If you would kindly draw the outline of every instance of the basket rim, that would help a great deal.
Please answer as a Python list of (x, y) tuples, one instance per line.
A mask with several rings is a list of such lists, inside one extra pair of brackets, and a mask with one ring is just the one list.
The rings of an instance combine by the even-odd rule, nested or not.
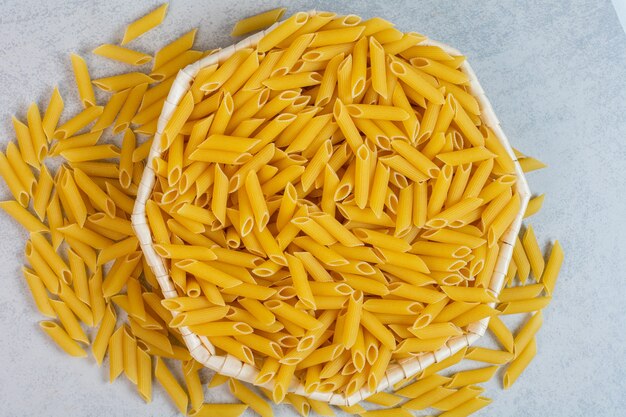
[[(156, 175), (151, 162), (161, 154), (161, 135), (174, 110), (188, 89), (197, 73), (204, 67), (222, 62), (240, 49), (255, 47), (260, 39), (282, 22), (277, 23), (211, 55), (202, 58), (179, 71), (169, 92), (158, 121), (157, 128), (140, 183), (131, 218), (132, 226), (139, 240), (141, 249), (149, 266), (155, 275), (165, 298), (178, 297), (174, 284), (165, 267), (163, 259), (156, 253), (147, 221), (145, 208), (156, 181)], [(288, 391), (316, 400), (324, 401), (334, 405), (353, 405), (375, 393), (382, 391), (403, 379), (411, 377), (425, 370), (431, 365), (439, 362), (470, 346), (485, 334), (490, 317), (468, 325), (468, 334), (451, 338), (445, 346), (434, 352), (429, 352), (395, 362), (388, 366), (385, 376), (373, 393), (365, 386), (350, 396), (338, 393), (317, 392), (307, 393), (294, 376)], [(493, 273), (488, 288), (498, 295), (501, 291), (512, 256), (513, 249), (531, 194), (525, 175), (492, 107), (470, 64), (465, 60), (459, 68), (468, 75), (470, 92), (480, 105), (482, 122), (491, 129), (514, 161), (516, 181), (515, 188), (521, 199), (520, 210), (512, 224), (501, 237), (501, 246)], [(206, 337), (195, 335), (186, 327), (181, 327), (180, 331), (192, 357), (206, 367), (220, 373), (255, 385), (254, 380), (259, 371), (256, 367), (242, 362), (231, 355), (221, 356), (215, 354), (215, 349)], [(453, 55), (462, 55), (460, 51), (444, 43), (427, 38), (420, 44), (436, 46)], [(270, 389), (274, 386), (271, 381), (260, 386)], [(318, 11), (310, 10), (309, 16), (315, 15)], [(495, 308), (495, 302), (488, 305)], [(171, 312), (175, 317), (177, 312)]]

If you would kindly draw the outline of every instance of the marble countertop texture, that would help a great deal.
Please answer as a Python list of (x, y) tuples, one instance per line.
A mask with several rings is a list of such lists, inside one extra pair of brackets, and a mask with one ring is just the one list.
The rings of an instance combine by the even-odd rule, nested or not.
[[(163, 26), (131, 45), (151, 52), (194, 27), (199, 27), (197, 43), (202, 50), (233, 43), (227, 34), (238, 19), (282, 5), (293, 11), (314, 9), (357, 14), (367, 18), (377, 15), (396, 23), (402, 31), (416, 31), (455, 46), (468, 56), (513, 146), (547, 163), (550, 168), (528, 175), (533, 194), (547, 193), (543, 211), (531, 220), (543, 246), (558, 237), (567, 255), (552, 303), (545, 313), (545, 323), (537, 338), (538, 355), (512, 389), (503, 392), (499, 378), (486, 384), (486, 395), (495, 401), (478, 416), (529, 417), (626, 416), (626, 95), (626, 37), (609, 0), (488, 0), (479, 2), (467, 0), (362, 0), (346, 2), (322, 1), (256, 1), (173, 0)], [(107, 367), (98, 368), (93, 359), (73, 359), (54, 347), (36, 324), (42, 318), (36, 311), (20, 272), (26, 233), (6, 215), (0, 215), (0, 269), (0, 416), (95, 417), (106, 416), (177, 416), (177, 412), (162, 389), (155, 384), (153, 403), (145, 405), (128, 381), (119, 380), (109, 385)], [(0, 147), (14, 138), (10, 117), (14, 114), (22, 116), (33, 99), (44, 108), (53, 86), (58, 84), (70, 111), (79, 110), (68, 53), (79, 52), (99, 68), (93, 76), (105, 76), (121, 68), (89, 53), (96, 45), (119, 42), (126, 24), (160, 4), (154, 0), (81, 1), (77, 0), (21, 1), (0, 1)], [(233, 401), (224, 389), (208, 391), (206, 401), (219, 402)], [(288, 406), (275, 407), (277, 417), (296, 416)], [(0, 199), (11, 197), (4, 183), (0, 183)]]

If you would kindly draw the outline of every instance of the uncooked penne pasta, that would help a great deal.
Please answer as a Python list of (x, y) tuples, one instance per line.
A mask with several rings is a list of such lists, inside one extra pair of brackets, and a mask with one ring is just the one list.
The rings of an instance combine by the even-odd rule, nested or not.
[(536, 342), (534, 337), (528, 344), (510, 364), (505, 373), (503, 379), (503, 385), (505, 389), (510, 388), (527, 366), (536, 354)]
[(193, 29), (178, 38), (162, 48), (155, 53), (152, 71), (167, 63), (184, 52), (192, 48), (194, 42), (197, 29)]
[(564, 256), (563, 251), (559, 242), (556, 240), (553, 246), (545, 268), (541, 280), (545, 288), (547, 294), (550, 295), (553, 293), (556, 281), (561, 267), (563, 262)]
[(62, 98), (59, 92), (57, 87), (55, 87), (52, 93), (48, 106), (45, 111), (44, 116), (42, 120), (42, 125), (43, 129), (48, 141), (51, 141), (53, 134), (56, 129), (57, 125), (62, 113), (64, 107), (64, 103)]
[(267, 28), (279, 20), (284, 14), (286, 10), (285, 8), (276, 8), (238, 21), (234, 26), (231, 32), (231, 36), (239, 36)]
[(0, 208), (1, 208), (21, 224), (24, 228), (30, 232), (49, 232), (48, 228), (38, 219), (32, 215), (32, 214), (16, 201), (4, 201), (0, 203)]
[(306, 23), (309, 18), (308, 14), (301, 12), (299, 12), (284, 21), (262, 38), (258, 43), (257, 48), (259, 52), (266, 52), (268, 51), (292, 34)]
[(104, 108), (101, 106), (97, 106), (93, 105), (88, 107), (80, 113), (69, 120), (62, 125), (57, 127), (53, 135), (53, 138), (60, 140), (66, 139), (86, 127), (95, 120), (102, 114)]
[(242, 383), (232, 378), (229, 381), (230, 392), (238, 399), (248, 406), (257, 413), (263, 417), (267, 417), (273, 415), (270, 405)]
[(243, 404), (234, 404), (204, 403), (198, 409), (193, 409), (189, 412), (189, 416), (198, 417), (210, 417), (214, 416), (233, 417), (238, 417), (244, 413), (249, 405)]
[(168, 394), (181, 413), (186, 413), (189, 400), (187, 394), (177, 381), (174, 376), (165, 364), (162, 358), (157, 357), (155, 371), (155, 377)]
[(71, 54), (71, 60), (79, 95), (84, 108), (97, 105), (88, 69), (86, 63), (83, 58), (75, 54)]
[[(180, 411), (192, 415), (240, 415), (248, 406), (263, 417), (273, 414), (267, 402), (237, 379), (230, 379), (231, 392), (245, 404), (205, 404), (199, 371), (203, 365), (221, 366), (220, 372), (273, 388), (259, 388), (269, 399), (289, 402), (302, 416), (313, 410), (328, 415), (329, 407), (307, 397), (352, 403), (355, 394), (387, 409), (368, 411), (356, 404), (343, 410), (371, 417), (410, 415), (410, 410), (434, 406), (448, 416), (465, 415), (490, 403), (475, 384), (490, 379), (497, 366), (509, 363), (503, 384), (510, 387), (535, 354), (535, 338), (564, 258), (558, 241), (546, 261), (532, 227), (516, 239), (520, 216), (534, 214), (543, 202), (540, 196), (521, 214), (528, 192), (515, 160), (526, 173), (544, 164), (510, 149), (486, 103), (463, 56), (444, 46), (424, 45), (426, 37), (414, 32), (404, 33), (382, 19), (321, 12), (299, 13), (222, 53), (193, 50), (195, 28), (157, 50), (149, 75), (139, 67), (153, 59), (149, 54), (113, 44), (100, 45), (94, 54), (135, 66), (136, 70), (91, 81), (85, 60), (72, 54), (72, 62), (83, 110), (60, 121), (64, 103), (56, 88), (43, 118), (35, 104), (28, 108), (26, 124), (13, 118), (17, 141), (0, 158), (0, 170), (14, 199), (0, 205), (32, 234), (25, 251), (30, 267), (22, 270), (39, 311), (60, 321), (42, 321), (42, 327), (68, 354), (85, 356), (80, 343), (90, 343), (80, 322), (96, 327), (92, 351), (99, 366), (108, 352), (111, 381), (123, 372), (146, 402), (151, 401), (153, 356), (156, 376)], [(163, 22), (168, 5), (163, 5), (126, 27), (122, 46)], [(234, 35), (259, 30), (275, 23), (285, 11), (278, 9), (241, 21), (233, 31)], [(444, 377), (436, 374), (465, 358), (493, 365)], [(488, 327), (503, 350), (467, 345)], [(499, 315), (536, 313), (513, 334)], [(52, 174), (44, 164), (47, 154), (66, 161)], [(185, 390), (165, 364), (181, 366)], [(92, 85), (110, 94), (97, 104)], [(392, 384), (398, 393), (373, 393)], [(517, 287), (515, 276), (524, 284), (529, 276), (537, 282)], [(211, 386), (227, 381), (227, 376), (216, 376)], [(116, 306), (124, 310), (118, 329)], [(107, 127), (120, 136), (109, 141)]]
[(126, 29), (120, 45), (124, 45), (157, 26), (163, 21), (169, 4), (166, 3), (128, 25)]
[(83, 350), (81, 346), (68, 335), (63, 328), (59, 326), (56, 322), (50, 321), (43, 321), (39, 323), (43, 331), (51, 337), (59, 347), (60, 347), (67, 353), (72, 356), (81, 357), (87, 356), (87, 353)]
[(137, 51), (120, 46), (109, 44), (103, 44), (92, 51), (93, 53), (110, 59), (128, 64), (137, 66), (145, 64), (151, 61), (153, 59), (150, 55)]

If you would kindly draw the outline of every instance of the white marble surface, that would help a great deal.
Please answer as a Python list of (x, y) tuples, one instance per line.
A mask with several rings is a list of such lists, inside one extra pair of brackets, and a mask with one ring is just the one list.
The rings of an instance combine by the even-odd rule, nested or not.
[[(293, 11), (313, 8), (355, 13), (367, 17), (378, 15), (395, 22), (401, 30), (422, 32), (457, 47), (469, 57), (513, 145), (549, 164), (549, 169), (528, 175), (533, 192), (547, 194), (544, 210), (532, 221), (543, 244), (559, 237), (567, 256), (552, 304), (545, 314), (545, 324), (538, 338), (539, 353), (531, 366), (511, 390), (503, 392), (498, 381), (487, 384), (487, 394), (495, 402), (478, 414), (482, 416), (625, 416), (626, 412), (626, 230), (626, 178), (626, 40), (610, 0), (523, 1), (423, 0), (417, 1), (361, 0), (352, 2), (310, 1), (283, 2)], [(171, 416), (178, 415), (161, 389), (155, 386), (153, 404), (145, 405), (125, 380), (108, 385), (106, 368), (98, 369), (92, 359), (72, 359), (50, 344), (37, 325), (39, 319), (20, 273), (25, 232), (2, 214), (0, 250), (0, 335), (0, 416)], [(23, 116), (31, 100), (46, 104), (52, 87), (58, 83), (67, 101), (77, 107), (68, 54), (73, 50), (88, 56), (88, 62), (103, 66), (106, 60), (86, 54), (99, 43), (119, 41), (125, 24), (159, 3), (152, 0), (89, 2), (74, 0), (24, 1), (2, 0), (0, 8), (0, 143), (13, 139), (10, 117), (14, 113)], [(197, 25), (200, 48), (229, 45), (228, 30), (237, 19), (276, 6), (276, 1), (194, 1), (173, 1), (163, 27), (132, 45), (151, 51)], [(207, 401), (231, 401), (222, 390), (207, 392)], [(276, 408), (278, 417), (296, 415), (285, 406)], [(1, 183), (0, 198), (9, 198), (8, 189)], [(94, 76), (107, 76), (106, 70), (97, 71)]]

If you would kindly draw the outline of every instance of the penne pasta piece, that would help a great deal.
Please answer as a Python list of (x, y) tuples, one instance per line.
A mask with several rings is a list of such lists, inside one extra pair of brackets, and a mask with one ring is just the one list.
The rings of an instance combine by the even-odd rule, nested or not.
[(124, 327), (120, 326), (111, 336), (108, 342), (109, 362), (109, 381), (112, 382), (123, 372), (123, 347)]
[(79, 169), (75, 167), (74, 172), (74, 177), (76, 184), (90, 199), (97, 208), (108, 214), (111, 218), (115, 217), (115, 203), (96, 183), (91, 180), (89, 176)]
[(505, 372), (503, 378), (503, 385), (505, 389), (510, 388), (532, 360), (536, 354), (536, 342), (534, 337), (525, 348), (510, 364), (510, 365)]
[(369, 37), (369, 52), (371, 65), (372, 79), (372, 86), (374, 90), (384, 98), (388, 97), (386, 78), (386, 74), (385, 51), (375, 37)]
[(57, 125), (62, 113), (64, 107), (64, 103), (62, 98), (58, 90), (58, 87), (55, 87), (53, 91), (49, 102), (43, 117), (42, 122), (42, 127), (49, 143), (52, 140), (53, 134), (56, 129)]
[(369, 198), (370, 182), (371, 175), (370, 172), (372, 164), (372, 161), (375, 157), (366, 145), (360, 145), (355, 154), (356, 158), (355, 173), (355, 181), (354, 194), (356, 205), (363, 210), (367, 204)]
[(440, 168), (436, 165), (419, 151), (408, 143), (401, 140), (395, 140), (391, 142), (392, 148), (397, 151), (400, 155), (429, 177), (434, 178), (438, 176), (440, 172)]
[(102, 56), (109, 59), (136, 66), (144, 65), (153, 59), (150, 55), (137, 51), (120, 46), (111, 44), (103, 44), (92, 51), (94, 54)]
[(139, 252), (134, 252), (116, 260), (113, 266), (106, 276), (102, 284), (102, 290), (105, 297), (109, 297), (118, 293), (119, 293), (129, 278), (129, 274), (134, 270), (141, 260), (141, 256)]
[(525, 284), (528, 277), (530, 273), (530, 264), (527, 256), (518, 237), (516, 237), (516, 241), (514, 245), (513, 252), (513, 259), (512, 259), (515, 263), (517, 269), (517, 273), (520, 280), (522, 284)]
[(424, 232), (421, 237), (430, 241), (433, 242), (462, 245), (474, 249), (482, 245), (486, 242), (485, 239), (465, 233), (453, 230), (445, 229), (441, 229), (437, 230)]
[(300, 177), (301, 183), (304, 190), (309, 190), (315, 181), (321, 174), (324, 167), (330, 159), (333, 151), (331, 140), (326, 140), (319, 148), (309, 162), (308, 166), (305, 168)]
[(45, 262), (52, 269), (59, 279), (71, 283), (71, 271), (65, 262), (57, 253), (48, 241), (41, 233), (35, 232), (30, 234), (30, 242), (32, 245), (32, 250), (37, 252)]
[(57, 156), (63, 151), (67, 149), (71, 149), (76, 148), (93, 146), (97, 144), (102, 134), (102, 130), (74, 136), (65, 140), (62, 142), (57, 142), (51, 147), (49, 155), (52, 156)]
[(34, 151), (38, 161), (41, 163), (48, 154), (48, 142), (43, 129), (41, 116), (37, 105), (34, 103), (29, 106), (27, 113), (28, 128)]
[(333, 108), (333, 115), (348, 144), (354, 153), (362, 144), (362, 139), (354, 123), (350, 117), (345, 105), (339, 100), (337, 100)]
[[(144, 73), (138, 72), (131, 72), (124, 74), (93, 80), (93, 84), (104, 91), (111, 92), (118, 92), (130, 88), (134, 88), (140, 85), (154, 82), (154, 79)], [(143, 90), (141, 97), (145, 92)]]
[(101, 323), (92, 345), (92, 353), (99, 367), (101, 365), (105, 355), (109, 341), (111, 338), (115, 329), (116, 319), (117, 319), (115, 311), (111, 304), (108, 304)]
[(300, 58), (315, 36), (314, 34), (303, 34), (294, 39), (293, 41), (281, 56), (272, 71), (271, 76), (278, 76), (285, 75), (290, 72), (292, 68)]
[(165, 46), (157, 51), (155, 54), (152, 71), (161, 67), (184, 52), (192, 48), (194, 42), (197, 29), (193, 29)]
[(360, 104), (351, 104), (346, 107), (350, 116), (357, 118), (361, 118), (381, 120), (403, 121), (409, 118), (409, 114), (401, 108), (397, 107), (380, 105)]
[(440, 92), (423, 78), (407, 63), (397, 58), (394, 58), (388, 63), (390, 72), (395, 75), (408, 86), (430, 101), (436, 104), (444, 104), (444, 97)]
[[(28, 126), (23, 123), (16, 118), (12, 116), (12, 122), (16, 136), (19, 150), (22, 157), (27, 164), (34, 168), (39, 169), (39, 162), (30, 133)], [(4, 171), (3, 176), (6, 182), (9, 178), (9, 173)], [(3, 153), (1, 157), (5, 157)]]
[(540, 161), (530, 157), (526, 157), (518, 160), (518, 161), (523, 172), (530, 172), (547, 167), (547, 165), (546, 165)]
[(286, 90), (307, 87), (320, 84), (322, 80), (322, 76), (316, 72), (302, 72), (282, 76), (269, 78), (261, 83), (271, 90)]
[[(92, 161), (103, 159), (115, 158), (120, 155), (119, 147), (112, 145), (98, 145), (94, 146), (67, 149), (60, 152), (61, 156), (73, 163), (76, 163)], [(84, 166), (78, 165), (79, 169)], [(74, 165), (75, 169), (78, 166)]]
[(498, 368), (497, 366), (487, 367), (481, 368), (465, 371), (458, 372), (452, 376), (452, 378), (445, 386), (448, 388), (456, 388), (474, 384), (488, 381), (493, 376), (495, 372)]
[(287, 262), (288, 266), (296, 293), (299, 299), (307, 309), (311, 309), (315, 310), (316, 308), (315, 300), (308, 281), (308, 277), (302, 261), (294, 256), (290, 255), (286, 255)]
[[(427, 180), (429, 178), (410, 163), (406, 159), (399, 155), (394, 155), (392, 156), (386, 156), (378, 158), (379, 162), (380, 161), (398, 173), (407, 178), (415, 182), (419, 183)], [(391, 178), (393, 179), (393, 175)]]
[(524, 351), (534, 338), (535, 334), (537, 333), (543, 322), (543, 317), (540, 310), (529, 318), (524, 325), (518, 332), (514, 340), (514, 348), (513, 350), (514, 358), (516, 358)]
[(84, 107), (87, 108), (96, 105), (96, 101), (87, 65), (83, 58), (75, 54), (71, 54), (71, 60), (76, 83), (80, 99)]
[(382, 233), (377, 231), (359, 228), (353, 230), (354, 235), (362, 241), (375, 247), (381, 249), (386, 249), (398, 252), (406, 252), (410, 250), (411, 246), (405, 241), (400, 238)]
[(337, 77), (337, 72), (340, 65), (344, 58), (343, 52), (331, 58), (327, 64), (321, 82), (315, 103), (316, 106), (324, 106), (329, 103), (336, 89)]
[(209, 248), (199, 246), (179, 245), (163, 243), (164, 244), (155, 245), (154, 247), (158, 254), (164, 258), (173, 259), (185, 259), (192, 258), (199, 261), (209, 261), (216, 260), (217, 258), (216, 254)]
[(72, 356), (79, 357), (84, 357), (88, 354), (83, 350), (81, 346), (68, 335), (63, 328), (59, 326), (56, 322), (50, 321), (43, 321), (39, 323), (43, 331), (60, 347), (67, 353)]
[(217, 285), (223, 288), (232, 288), (242, 283), (242, 281), (208, 264), (208, 263), (190, 259), (186, 259), (181, 261), (176, 262), (176, 266), (200, 279), (205, 280), (215, 285)]
[(189, 393), (190, 405), (192, 409), (198, 409), (202, 406), (204, 399), (203, 388), (198, 373), (198, 368), (202, 367), (198, 362), (192, 360), (183, 364), (183, 375), (188, 393)]
[(48, 228), (39, 220), (35, 217), (32, 214), (16, 201), (4, 201), (0, 203), (0, 207), (21, 224), (24, 228), (30, 232), (49, 232)]
[(138, 379), (137, 388), (140, 395), (144, 400), (147, 403), (151, 402), (152, 396), (152, 362), (151, 355), (146, 351), (148, 350), (138, 346), (137, 351), (137, 371)]
[(530, 201), (529, 201), (525, 212), (524, 217), (525, 218), (529, 217), (537, 213), (541, 208), (542, 207), (545, 196), (546, 195), (542, 194), (538, 196), (530, 199)]
[(282, 364), (278, 370), (275, 381), (274, 389), (271, 394), (274, 402), (281, 402), (284, 398), (286, 394), (295, 369), (295, 365), (288, 365)]
[(488, 234), (488, 245), (493, 246), (498, 240), (513, 221), (520, 208), (520, 199), (519, 194), (516, 193), (510, 201), (505, 205), (489, 227)]
[[(368, 53), (368, 40), (363, 37), (357, 41), (354, 47), (352, 55), (353, 57), (353, 63), (350, 83), (351, 89), (351, 97), (357, 97), (365, 91), (366, 81), (366, 73)], [(333, 30), (318, 32), (316, 38), (326, 32), (330, 32)], [(359, 27), (357, 26), (350, 28), (345, 29), (347, 30), (354, 30)], [(339, 36), (335, 37), (335, 41), (341, 37)]]
[(238, 399), (248, 406), (253, 410), (263, 417), (273, 416), (271, 408), (264, 400), (243, 384), (235, 379), (231, 378), (229, 381), (229, 387), (232, 394)]
[(229, 337), (219, 336), (215, 336), (210, 339), (212, 344), (230, 354), (234, 356), (245, 363), (252, 364), (253, 360), (252, 351), (246, 346), (242, 344), (234, 339)]
[(255, 220), (255, 224), (259, 230), (263, 230), (269, 221), (270, 216), (260, 183), (257, 174), (254, 170), (250, 170), (247, 175), (245, 181), (245, 189), (251, 205)]
[(203, 54), (201, 51), (192, 50), (188, 50), (183, 52), (166, 63), (161, 66), (154, 69), (150, 74), (151, 78), (156, 81), (161, 81), (175, 76), (178, 72), (194, 62), (202, 58)]
[(541, 281), (545, 288), (546, 293), (551, 296), (553, 292), (560, 269), (562, 265), (564, 256), (560, 243), (557, 241), (555, 241), (542, 276)]
[(502, 321), (497, 316), (493, 316), (490, 320), (488, 324), (489, 329), (500, 343), (508, 352), (513, 352), (514, 347), (514, 340), (513, 336), (510, 331)]
[(50, 304), (55, 312), (68, 335), (73, 339), (82, 343), (89, 344), (89, 341), (75, 316), (70, 308), (62, 301), (54, 300), (50, 300)]
[(55, 318), (57, 315), (50, 302), (51, 301), (48, 297), (47, 291), (42, 279), (31, 270), (25, 267), (22, 267), (22, 273), (27, 283), (36, 305), (39, 312), (48, 317)]
[(228, 417), (238, 417), (244, 413), (248, 406), (244, 404), (231, 404), (204, 403), (200, 407), (196, 409), (194, 408), (189, 411), (189, 416), (196, 417), (215, 417), (219, 416)]
[(483, 288), (462, 287), (454, 286), (441, 286), (442, 291), (451, 299), (456, 301), (475, 302), (480, 302), (487, 303), (496, 301), (496, 297), (491, 290)]
[(128, 25), (126, 29), (120, 45), (125, 45), (134, 39), (140, 36), (157, 26), (164, 20), (168, 6), (167, 2), (157, 8)]
[(534, 298), (538, 296), (544, 290), (544, 286), (541, 284), (529, 284), (529, 285), (513, 287), (503, 288), (498, 297), (499, 302), (505, 302), (521, 300), (525, 299)]
[(284, 14), (286, 10), (285, 8), (277, 8), (238, 21), (234, 26), (230, 36), (240, 36), (251, 32), (255, 32), (267, 28), (279, 20)]
[(513, 358), (513, 353), (508, 352), (480, 347), (473, 347), (469, 348), (465, 357), (472, 360), (499, 365), (505, 364), (510, 362)]
[(448, 165), (455, 166), (482, 161), (483, 160), (495, 157), (496, 155), (487, 150), (485, 147), (474, 147), (457, 151), (440, 153), (437, 158)]
[(119, 181), (123, 188), (127, 188), (131, 185), (133, 165), (132, 157), (136, 144), (135, 134), (129, 129), (127, 129), (124, 134), (122, 145), (120, 152), (119, 175)]
[(440, 387), (448, 383), (452, 379), (439, 375), (435, 374), (421, 379), (396, 391), (396, 394), (408, 398), (417, 398), (428, 392), (429, 392), (438, 387)]
[[(57, 127), (52, 137), (58, 140), (64, 140), (86, 127), (100, 116), (103, 112), (104, 108), (100, 106), (93, 105), (88, 107), (80, 113), (64, 123), (62, 126)], [(79, 161), (71, 161), (74, 162), (81, 162)], [(68, 150), (64, 152), (70, 151)]]
[(301, 12), (299, 12), (284, 21), (267, 34), (258, 42), (257, 46), (258, 52), (266, 52), (270, 50), (295, 32), (307, 22), (309, 18), (308, 14)]
[(352, 26), (350, 27), (323, 30), (316, 32), (315, 36), (310, 46), (311, 48), (316, 47), (353, 42), (360, 38), (365, 28), (362, 26)]
[(158, 357), (156, 358), (155, 377), (171, 398), (181, 413), (186, 413), (188, 405), (189, 399), (184, 390), (177, 381), (174, 376), (164, 363), (162, 358)]

